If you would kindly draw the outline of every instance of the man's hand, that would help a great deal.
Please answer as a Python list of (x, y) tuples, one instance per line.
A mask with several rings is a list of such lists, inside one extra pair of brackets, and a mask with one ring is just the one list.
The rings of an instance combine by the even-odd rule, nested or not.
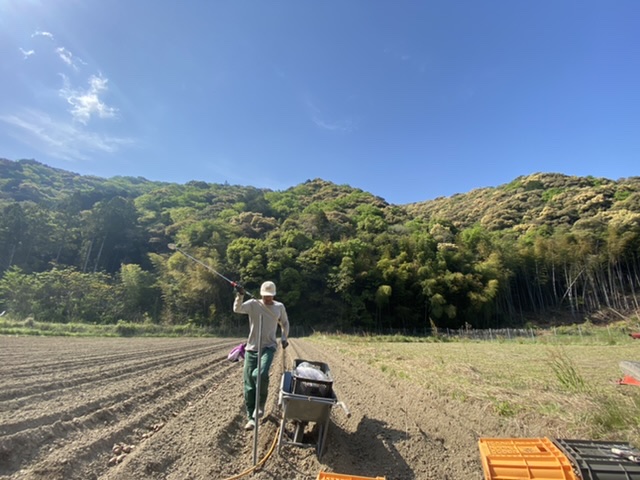
[(238, 295), (243, 295), (245, 294), (245, 290), (241, 284), (237, 283), (236, 283), (234, 287)]
[(281, 341), (282, 348), (285, 349), (287, 348), (289, 343), (287, 339), (286, 338), (282, 338)]

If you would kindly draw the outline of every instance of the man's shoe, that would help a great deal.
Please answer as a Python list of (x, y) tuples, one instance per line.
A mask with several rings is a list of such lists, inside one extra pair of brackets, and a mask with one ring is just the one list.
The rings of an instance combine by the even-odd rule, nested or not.
[(245, 430), (253, 430), (255, 427), (255, 422), (253, 419), (249, 419), (247, 423), (245, 425)]
[(262, 418), (264, 414), (264, 412), (262, 408), (261, 408), (257, 410), (257, 416), (256, 414), (256, 410), (254, 410), (253, 414), (254, 418)]

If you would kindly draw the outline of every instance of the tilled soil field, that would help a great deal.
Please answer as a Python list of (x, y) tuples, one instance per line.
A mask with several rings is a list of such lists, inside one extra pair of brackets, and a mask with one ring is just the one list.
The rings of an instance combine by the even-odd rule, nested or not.
[[(233, 479), (254, 466), (254, 433), (243, 429), (245, 418), (242, 396), (242, 363), (229, 363), (226, 353), (243, 339), (72, 338), (0, 337), (0, 479)], [(486, 412), (475, 410), (403, 381), (390, 383), (383, 373), (340, 353), (336, 348), (305, 339), (292, 339), (289, 349), (277, 352), (271, 372), (268, 403), (259, 430), (257, 460), (268, 459), (244, 478), (263, 479), (315, 479), (320, 471), (392, 479), (483, 479), (477, 445), (478, 437), (515, 436), (518, 428)], [(330, 409), (330, 423), (324, 454), (319, 461), (315, 449), (286, 445), (273, 449), (282, 417), (278, 397), (283, 369), (291, 369), (295, 358), (328, 363), (338, 399), (346, 404), (351, 416), (337, 405)], [(317, 445), (317, 429), (307, 429), (303, 441)]]

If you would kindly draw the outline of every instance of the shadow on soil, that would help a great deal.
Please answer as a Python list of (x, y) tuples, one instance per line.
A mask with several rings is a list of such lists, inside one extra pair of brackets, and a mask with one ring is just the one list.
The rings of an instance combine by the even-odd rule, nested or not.
[[(361, 420), (355, 432), (349, 433), (342, 430), (336, 425), (332, 424), (328, 433), (328, 439), (323, 460), (334, 471), (338, 473), (362, 476), (383, 476), (385, 471), (392, 466), (393, 472), (387, 472), (387, 476), (392, 473), (394, 478), (400, 478), (408, 480), (414, 479), (415, 475), (398, 450), (396, 444), (409, 438), (407, 432), (388, 428), (385, 422), (364, 416)], [(332, 451), (332, 445), (337, 443), (343, 447), (340, 452)]]

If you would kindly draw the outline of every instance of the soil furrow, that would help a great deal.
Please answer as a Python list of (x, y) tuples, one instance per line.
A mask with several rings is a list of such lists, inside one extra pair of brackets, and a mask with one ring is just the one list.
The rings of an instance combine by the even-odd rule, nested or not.
[[(7, 460), (1, 463), (12, 464), (14, 470), (35, 462), (34, 472), (40, 471), (51, 473), (46, 466), (51, 455), (58, 458), (56, 451), (61, 448), (74, 450), (73, 461), (77, 461), (80, 452), (93, 452), (96, 445), (110, 444), (113, 436), (128, 437), (136, 428), (141, 429), (152, 420), (166, 419), (188, 404), (193, 399), (204, 394), (218, 376), (223, 375), (230, 366), (217, 359), (215, 363), (222, 367), (212, 375), (206, 375), (207, 366), (198, 368), (196, 373), (177, 376), (175, 381), (158, 386), (154, 389), (122, 400), (121, 403), (108, 405), (83, 417), (64, 421), (59, 420), (51, 424), (0, 439), (0, 458)], [(33, 461), (49, 443), (54, 443), (58, 446), (52, 450), (52, 455), (46, 454), (43, 460)], [(66, 469), (70, 461), (67, 457), (61, 464)], [(28, 451), (34, 452), (32, 456), (25, 455), (25, 446), (29, 446)], [(117, 398), (128, 397), (124, 394), (117, 394)], [(143, 385), (141, 389), (146, 390), (150, 385)], [(84, 439), (93, 439), (86, 445)], [(0, 471), (0, 475), (11, 472)]]
[[(154, 373), (156, 380), (149, 382), (146, 378), (144, 384), (138, 381), (130, 383), (129, 390), (123, 388), (119, 389), (117, 393), (93, 399), (88, 399), (83, 403), (74, 407), (64, 407), (69, 404), (62, 398), (55, 399), (60, 410), (52, 410), (57, 407), (45, 408), (50, 413), (35, 418), (30, 415), (28, 419), (14, 422), (9, 421), (0, 425), (0, 436), (13, 434), (23, 430), (36, 428), (59, 421), (70, 421), (77, 422), (79, 418), (90, 414), (97, 410), (109, 408), (126, 400), (134, 399), (140, 402), (148, 397), (153, 397), (155, 392), (161, 392), (168, 389), (174, 389), (187, 382), (192, 377), (205, 374), (212, 368), (226, 360), (226, 356), (216, 358), (204, 363), (198, 362), (191, 370), (185, 366), (179, 371), (173, 371), (167, 374), (163, 373), (166, 366)], [(19, 412), (13, 410), (14, 416)], [(140, 391), (144, 393), (135, 393)]]
[(60, 372), (71, 372), (75, 370), (85, 368), (88, 364), (95, 368), (102, 366), (147, 359), (157, 355), (155, 354), (170, 355), (183, 349), (178, 348), (171, 349), (160, 349), (156, 352), (152, 351), (125, 351), (106, 356), (98, 356), (94, 354), (80, 357), (77, 354), (75, 360), (66, 360), (50, 359), (47, 364), (34, 363), (30, 364), (26, 362), (21, 363), (21, 367), (9, 366), (10, 370), (5, 378), (20, 380), (24, 378), (31, 379), (36, 368), (39, 375), (43, 375), (56, 374)]
[[(211, 351), (211, 347), (203, 347), (195, 351), (182, 352), (145, 359), (137, 363), (127, 361), (109, 366), (106, 370), (101, 367), (96, 371), (94, 365), (88, 365), (89, 371), (85, 374), (74, 374), (74, 372), (60, 372), (62, 378), (47, 382), (35, 381), (30, 384), (13, 388), (3, 385), (3, 389), (0, 393), (0, 401), (13, 400), (17, 402), (22, 401), (23, 403), (46, 399), (56, 395), (56, 391), (63, 389), (70, 389), (83, 386), (87, 384), (99, 384), (112, 381), (118, 378), (125, 378), (133, 376), (138, 376), (161, 365), (165, 366), (179, 364), (187, 361), (192, 358), (198, 358), (202, 352)], [(34, 399), (35, 395), (39, 398)]]
[[(214, 348), (235, 344), (228, 339), (157, 339), (151, 338), (148, 345), (141, 344), (139, 339), (123, 339), (117, 338), (95, 339), (84, 339), (71, 338), (66, 341), (70, 343), (62, 348), (52, 349), (43, 344), (41, 349), (28, 349), (28, 343), (24, 343), (20, 337), (16, 338), (17, 342), (8, 342), (0, 336), (0, 350), (5, 354), (0, 356), (0, 372), (4, 378), (9, 378), (17, 374), (33, 377), (34, 369), (38, 369), (38, 374), (42, 375), (66, 370), (70, 367), (91, 365), (106, 364), (128, 360), (132, 355), (136, 358), (154, 357), (158, 355), (169, 355), (175, 352), (183, 351), (187, 345), (191, 350), (196, 345)], [(39, 337), (32, 340), (43, 342), (48, 339)]]
[[(28, 479), (66, 480), (68, 478), (97, 478), (108, 469), (108, 461), (113, 455), (111, 449), (115, 443), (126, 443), (134, 446), (134, 451), (145, 448), (146, 443), (161, 432), (196, 405), (214, 389), (220, 378), (224, 378), (232, 367), (226, 365), (210, 378), (189, 385), (189, 388), (161, 402), (144, 404), (146, 408), (135, 416), (130, 414), (118, 417), (109, 425), (99, 431), (93, 433), (88, 441), (86, 433), (78, 438), (62, 446), (36, 463), (32, 474), (24, 477)], [(45, 476), (38, 472), (46, 472)]]

